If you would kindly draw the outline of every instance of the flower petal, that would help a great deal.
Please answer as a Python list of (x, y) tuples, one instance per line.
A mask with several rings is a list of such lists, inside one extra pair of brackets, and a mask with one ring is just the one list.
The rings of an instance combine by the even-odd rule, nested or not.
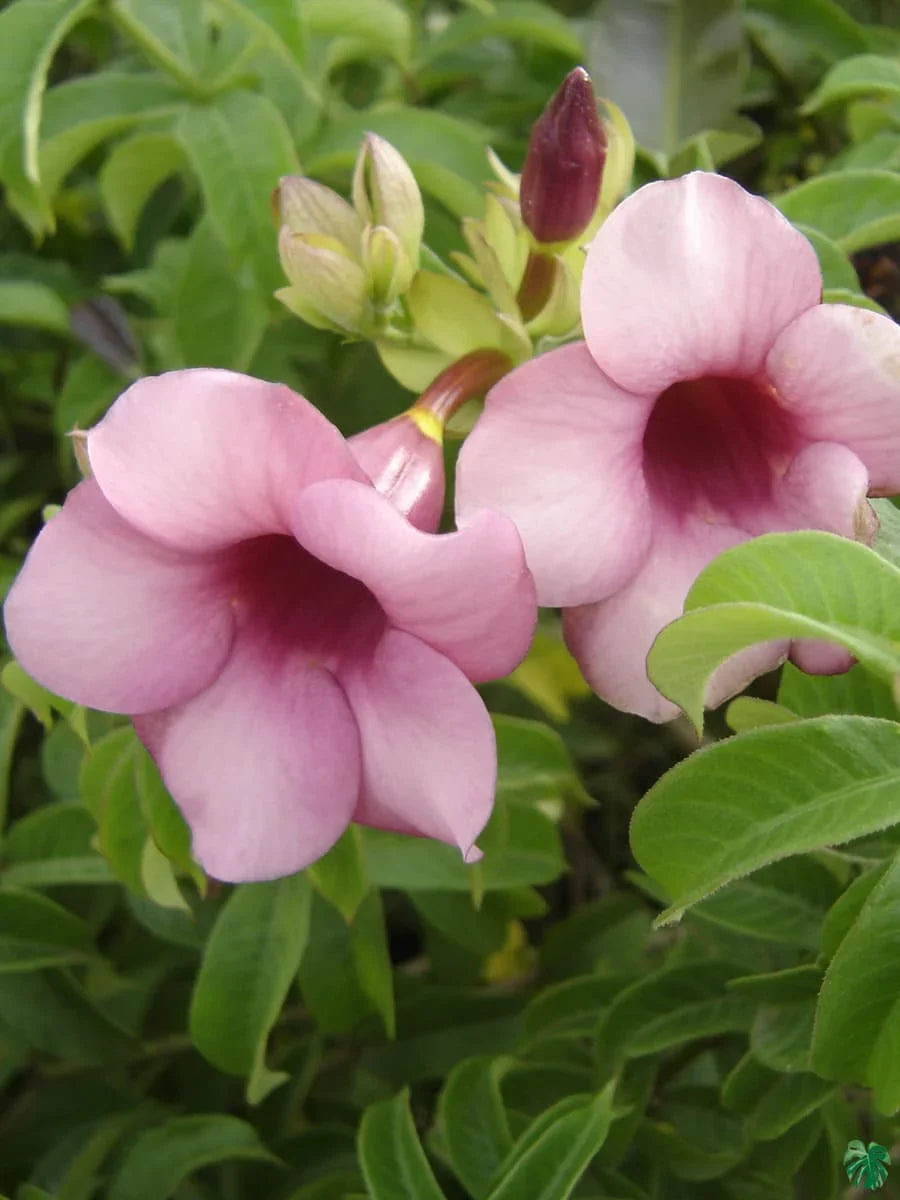
[(179, 703), (207, 687), (217, 676), (231, 649), (235, 622), (215, 559), (195, 557), (163, 547), (131, 528), (106, 501), (96, 483), (90, 479), (77, 486), (38, 536), (8, 597), (4, 611), (8, 638), (15, 654), (26, 671), (49, 689), (89, 707), (133, 714)]
[(223, 370), (195, 369), (141, 379), (120, 396), (103, 420), (88, 433), (90, 466), (105, 496), (124, 518), (153, 538), (184, 549), (209, 550), (261, 534), (288, 532), (287, 514), (291, 499), (308, 483), (327, 477), (365, 478), (338, 430), (309, 403), (286, 387)]
[[(684, 600), (699, 572), (720, 552), (747, 539), (744, 532), (731, 526), (710, 524), (697, 520), (679, 526), (663, 517), (657, 519), (651, 551), (643, 568), (628, 585), (607, 600), (564, 612), (564, 636), (587, 681), (599, 696), (614, 707), (662, 723), (679, 715), (679, 708), (659, 693), (646, 676), (646, 657), (659, 631), (682, 614)], [(753, 678), (777, 665), (787, 655), (787, 643), (769, 643), (744, 651), (727, 661), (714, 675), (708, 695), (708, 707), (714, 707), (743, 688)]]
[(648, 184), (626, 199), (604, 223), (588, 250), (582, 285), (582, 320), (588, 347), (601, 369), (624, 389), (654, 396), (676, 381), (711, 375), (752, 375), (759, 370), (777, 334), (793, 319), (820, 301), (821, 275), (812, 245), (769, 203), (722, 176), (697, 172), (679, 179)]
[(358, 797), (360, 766), (358, 732), (343, 690), (328, 670), (310, 666), (299, 653), (273, 661), (261, 655), (250, 634), (240, 636), (228, 664), (211, 688), (182, 706), (136, 719), (135, 726), (159, 766), (161, 774), (192, 830), (194, 855), (212, 877), (231, 882), (269, 879), (295, 873), (325, 853), (346, 828)]
[(456, 503), (459, 523), (466, 526), (480, 509), (494, 509), (511, 517), (520, 532), (541, 605), (576, 605), (609, 596), (631, 578), (646, 556), (650, 532), (649, 507), (641, 466), (642, 438), (650, 407), (646, 400), (623, 392), (600, 372), (582, 343), (541, 355), (506, 376), (490, 391), (483, 414), (462, 448), (458, 461)]
[(362, 750), (363, 793), (353, 819), (374, 827), (432, 837), (458, 846), (470, 862), (478, 855), (472, 846), (491, 813), (496, 780), (496, 744), (491, 720), (477, 692), (449, 660), (406, 632), (389, 630), (369, 664), (342, 672), (341, 679), (359, 726)]
[(536, 621), (534, 585), (526, 566), (520, 539), (511, 521), (499, 514), (484, 512), (471, 526), (457, 533), (434, 535), (417, 530), (373, 487), (343, 480), (319, 482), (304, 491), (294, 506), (293, 530), (301, 544), (324, 563), (363, 582), (375, 596), (391, 624), (416, 636), (453, 661), (468, 678), (479, 681), (504, 676), (521, 661), (528, 649)]
[(856, 307), (841, 305), (819, 305), (796, 319), (780, 334), (767, 359), (766, 369), (782, 404), (793, 416), (801, 433), (812, 440), (838, 442), (850, 448), (869, 470), (871, 494), (893, 494), (900, 491), (900, 327), (886, 316)]

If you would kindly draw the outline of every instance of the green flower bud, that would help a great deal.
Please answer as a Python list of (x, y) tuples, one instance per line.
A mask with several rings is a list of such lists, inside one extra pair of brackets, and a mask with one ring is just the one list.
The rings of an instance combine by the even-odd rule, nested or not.
[(364, 224), (350, 204), (330, 188), (300, 175), (282, 177), (274, 197), (279, 224), (286, 225), (292, 233), (310, 233), (325, 234), (337, 239), (354, 255), (358, 253)]
[(384, 307), (389, 306), (408, 289), (415, 270), (396, 235), (389, 229), (383, 226), (366, 226), (362, 239), (362, 261), (367, 283), (368, 293), (375, 304)]
[[(337, 328), (350, 333), (358, 334), (364, 332), (366, 313), (366, 277), (362, 268), (337, 238), (318, 233), (293, 233), (284, 225), (279, 236), (279, 251), (283, 268), (292, 286), (276, 293), (280, 301), (310, 323), (322, 327), (321, 320), (325, 321), (328, 328)], [(310, 319), (309, 312), (319, 319)]]
[(365, 223), (375, 226), (385, 226), (397, 236), (411, 264), (417, 267), (424, 225), (424, 210), (420, 190), (411, 169), (401, 154), (385, 140), (375, 134), (367, 133), (358, 157), (353, 178), (353, 199), (356, 210)]

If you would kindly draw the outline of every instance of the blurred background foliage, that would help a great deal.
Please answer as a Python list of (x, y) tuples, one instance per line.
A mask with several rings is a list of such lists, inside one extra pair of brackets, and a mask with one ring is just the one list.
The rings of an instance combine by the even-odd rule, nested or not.
[[(482, 865), (467, 871), (447, 847), (356, 829), (302, 877), (232, 889), (206, 881), (191, 860), (187, 831), (146, 755), (122, 721), (57, 702), (8, 665), (0, 698), (0, 1086), (0, 1187), (19, 1200), (195, 1200), (271, 1196), (279, 1200), (602, 1200), (838, 1198), (848, 1189), (840, 1160), (850, 1137), (895, 1144), (900, 1032), (890, 1007), (900, 982), (892, 950), (877, 981), (887, 1005), (861, 1019), (842, 1056), (828, 1046), (810, 1058), (813, 1015), (823, 974), (873, 893), (890, 905), (895, 833), (858, 842), (847, 855), (809, 854), (774, 864), (702, 902), (679, 926), (651, 927), (668, 898), (631, 860), (627, 826), (636, 801), (694, 745), (686, 725), (652, 728), (590, 699), (549, 614), (529, 658), (510, 680), (483, 688), (499, 732), (500, 784)], [(0, 11), (0, 326), (0, 578), (8, 586), (42, 518), (78, 477), (69, 431), (91, 425), (135, 376), (194, 364), (229, 367), (291, 384), (349, 434), (405, 408), (410, 400), (367, 345), (305, 327), (271, 297), (282, 281), (269, 196), (281, 175), (299, 170), (345, 193), (363, 132), (380, 132), (408, 158), (426, 197), (426, 245), (441, 258), (464, 247), (459, 220), (482, 214), (488, 145), (518, 171), (532, 124), (567, 71), (580, 62), (630, 119), (639, 146), (634, 182), (716, 168), (772, 198), (814, 241), (829, 297), (900, 312), (900, 4), (895, 0), (567, 0), (551, 5), (528, 0), (13, 0)], [(781, 699), (804, 717), (842, 711), (893, 716), (887, 692), (857, 668), (844, 681), (810, 680), (787, 668)], [(717, 714), (708, 740), (728, 732)]]

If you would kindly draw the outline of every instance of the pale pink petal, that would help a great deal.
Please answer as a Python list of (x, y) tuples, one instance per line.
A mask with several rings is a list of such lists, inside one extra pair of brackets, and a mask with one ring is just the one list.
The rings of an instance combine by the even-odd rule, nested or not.
[(233, 614), (217, 562), (165, 548), (132, 529), (104, 499), (95, 481), (87, 480), (75, 488), (41, 532), (7, 598), (4, 611), (8, 640), (24, 670), (52, 691), (90, 707), (117, 712), (138, 713), (178, 703), (204, 689), (217, 676), (231, 648), (234, 631)]
[(227, 666), (210, 689), (180, 707), (138, 718), (135, 724), (193, 833), (193, 852), (205, 870), (215, 878), (232, 882), (269, 879), (295, 873), (325, 853), (348, 825), (358, 797), (360, 774), (359, 742), (356, 725), (342, 688), (328, 671), (311, 665), (299, 652), (273, 659), (262, 654), (251, 637), (242, 633)]
[(527, 569), (520, 540), (511, 521), (497, 513), (483, 512), (469, 527), (457, 533), (434, 535), (413, 528), (388, 500), (370, 487), (342, 479), (317, 483), (303, 492), (294, 506), (293, 529), (298, 541), (322, 562), (364, 583), (376, 598), (391, 625), (411, 633), (452, 660), (472, 680), (494, 679), (511, 671), (526, 654), (536, 623), (534, 584)]
[(856, 661), (849, 651), (838, 645), (814, 639), (803, 639), (792, 642), (789, 656), (791, 661), (807, 674), (826, 675), (841, 674), (849, 670)]
[[(594, 691), (611, 705), (659, 723), (673, 719), (681, 711), (651, 684), (646, 672), (646, 656), (661, 629), (682, 614), (684, 599), (700, 571), (722, 551), (747, 539), (744, 532), (731, 526), (706, 523), (696, 519), (679, 526), (657, 515), (653, 545), (643, 568), (630, 583), (610, 599), (564, 612), (565, 640)], [(737, 654), (715, 673), (707, 700), (711, 708), (742, 689), (751, 679), (777, 665), (786, 656), (787, 643), (768, 643)]]
[(357, 721), (361, 737), (363, 788), (354, 819), (374, 827), (432, 837), (457, 846), (470, 861), (479, 856), (472, 846), (491, 813), (496, 779), (496, 744), (491, 720), (477, 692), (450, 661), (411, 635), (391, 629), (382, 640), (372, 660), (341, 672), (341, 679)]
[(261, 534), (287, 532), (291, 501), (305, 485), (325, 477), (365, 478), (338, 430), (309, 403), (284, 385), (268, 383), (223, 370), (195, 369), (140, 379), (119, 398), (102, 421), (88, 433), (88, 450), (92, 472), (108, 500), (126, 520), (152, 537), (183, 549), (209, 550)]
[(741, 525), (754, 536), (770, 532), (804, 529), (817, 529), (870, 544), (877, 532), (877, 519), (866, 499), (868, 490), (868, 472), (858, 457), (848, 447), (829, 442), (817, 442), (805, 446), (794, 456), (783, 475), (774, 481), (770, 500), (755, 507), (745, 507), (741, 514)]
[(644, 559), (649, 543), (649, 505), (640, 468), (643, 434), (651, 403), (620, 390), (597, 368), (582, 342), (537, 357), (506, 376), (490, 391), (483, 414), (461, 450), (457, 468), (456, 503), (459, 524), (466, 526), (481, 509), (494, 509), (511, 517), (520, 532), (541, 605), (553, 606), (579, 604), (607, 597), (633, 576)]
[(853, 451), (868, 469), (872, 495), (900, 493), (900, 326), (881, 314), (846, 305), (820, 305), (799, 317), (782, 332), (768, 356), (766, 369), (783, 407), (792, 414), (801, 433), (811, 440), (842, 443)]
[(715, 375), (751, 375), (759, 371), (776, 336), (793, 319), (820, 301), (821, 277), (816, 256), (809, 242), (769, 203), (722, 176), (697, 172), (678, 179), (648, 184), (625, 200), (604, 223), (588, 250), (582, 285), (582, 322), (589, 349), (602, 370), (627, 391), (656, 396), (675, 381)]

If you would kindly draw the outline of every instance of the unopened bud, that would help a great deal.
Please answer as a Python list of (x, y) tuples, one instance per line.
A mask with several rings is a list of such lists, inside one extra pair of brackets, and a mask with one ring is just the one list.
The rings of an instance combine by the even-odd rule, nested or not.
[(338, 239), (322, 234), (294, 234), (284, 225), (279, 238), (279, 252), (283, 268), (292, 286), (275, 293), (285, 305), (306, 319), (310, 310), (325, 319), (325, 327), (335, 327), (350, 333), (362, 332), (366, 306), (366, 282), (363, 270)]
[(367, 226), (362, 236), (362, 259), (369, 295), (378, 306), (389, 306), (409, 287), (415, 270), (396, 235), (389, 229), (383, 226)]
[(520, 206), (523, 221), (540, 244), (552, 244), (572, 241), (588, 226), (598, 205), (607, 145), (589, 75), (579, 66), (568, 75), (533, 128), (521, 179)]
[(363, 223), (351, 205), (333, 190), (315, 181), (299, 175), (283, 176), (273, 198), (279, 225), (284, 225), (293, 233), (317, 233), (334, 237), (353, 253), (358, 252)]
[(353, 200), (357, 212), (366, 224), (387, 227), (398, 237), (413, 267), (417, 266), (424, 225), (424, 209), (420, 190), (411, 169), (401, 154), (389, 143), (375, 134), (367, 133), (356, 163), (353, 180)]

